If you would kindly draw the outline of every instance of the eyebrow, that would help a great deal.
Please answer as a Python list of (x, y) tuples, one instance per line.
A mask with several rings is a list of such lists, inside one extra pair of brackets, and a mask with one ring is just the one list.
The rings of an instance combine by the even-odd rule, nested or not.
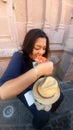
[[(37, 45), (39, 44), (35, 45), (35, 47), (41, 47), (41, 45)], [(46, 46), (42, 46), (45, 47), (46, 49)]]

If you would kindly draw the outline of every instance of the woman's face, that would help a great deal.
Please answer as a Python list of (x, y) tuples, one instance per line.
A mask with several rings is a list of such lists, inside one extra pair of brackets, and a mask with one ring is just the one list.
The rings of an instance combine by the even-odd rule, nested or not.
[(41, 38), (41, 37), (37, 39), (34, 45), (34, 47), (32, 53), (28, 56), (32, 59), (35, 60), (37, 56), (41, 56), (39, 55), (43, 56), (44, 52), (45, 54), (46, 48), (46, 38)]

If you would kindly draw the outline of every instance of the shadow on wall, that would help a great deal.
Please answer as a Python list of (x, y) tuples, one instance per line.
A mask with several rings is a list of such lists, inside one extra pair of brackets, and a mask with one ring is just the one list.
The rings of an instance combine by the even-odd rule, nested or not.
[(72, 53), (68, 52), (63, 52), (63, 54), (62, 52), (60, 56), (59, 56), (55, 54), (52, 54), (49, 58), (49, 60), (53, 61), (54, 65), (54, 70), (53, 74), (57, 76), (58, 76), (59, 79), (63, 81), (68, 82), (73, 81), (73, 53), (71, 52)]
[(58, 64), (58, 68), (56, 74), (57, 72), (58, 77), (62, 80), (67, 82), (72, 81), (73, 81), (73, 53), (68, 52), (64, 52), (64, 54), (62, 55), (60, 63)]

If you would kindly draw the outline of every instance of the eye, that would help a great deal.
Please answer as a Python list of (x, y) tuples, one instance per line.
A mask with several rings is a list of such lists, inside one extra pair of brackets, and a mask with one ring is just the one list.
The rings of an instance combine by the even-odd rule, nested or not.
[(34, 47), (35, 50), (40, 50), (40, 48), (38, 47)]
[(41, 50), (39, 49), (46, 50), (46, 47), (43, 48), (39, 47), (34, 47), (35, 50)]

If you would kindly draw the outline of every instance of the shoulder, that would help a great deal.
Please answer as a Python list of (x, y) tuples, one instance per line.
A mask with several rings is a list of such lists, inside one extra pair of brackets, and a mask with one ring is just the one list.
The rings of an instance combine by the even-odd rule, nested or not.
[(12, 55), (12, 59), (23, 59), (23, 56), (21, 52), (18, 51), (16, 52)]
[(24, 60), (23, 56), (21, 52), (17, 51), (16, 53), (15, 51), (11, 58), (10, 63), (11, 64), (18, 64), (16, 65), (23, 63), (24, 61)]
[(14, 53), (13, 56), (17, 56), (18, 58), (18, 56), (22, 57), (22, 53), (18, 51)]

